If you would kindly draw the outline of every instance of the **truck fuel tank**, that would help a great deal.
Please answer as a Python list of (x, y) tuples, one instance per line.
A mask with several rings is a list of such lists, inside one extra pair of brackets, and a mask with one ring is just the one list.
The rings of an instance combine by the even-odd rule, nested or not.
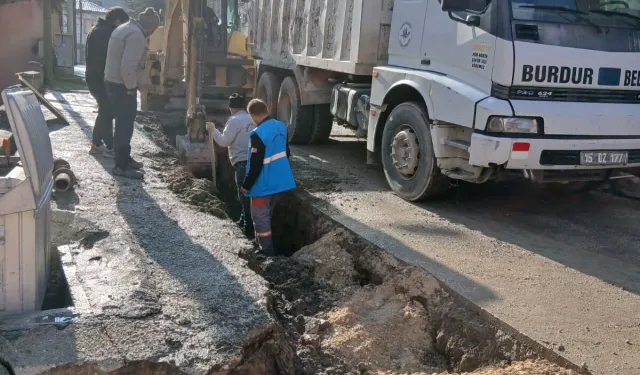
[(368, 84), (345, 83), (334, 86), (331, 96), (330, 105), (331, 114), (337, 119), (340, 124), (349, 126), (366, 132), (368, 124), (370, 105), (369, 103), (371, 90), (371, 86)]

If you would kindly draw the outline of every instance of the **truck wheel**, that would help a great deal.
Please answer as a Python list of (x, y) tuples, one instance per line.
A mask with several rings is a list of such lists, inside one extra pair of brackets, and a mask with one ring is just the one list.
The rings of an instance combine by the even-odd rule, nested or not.
[(434, 153), (432, 139), (425, 110), (422, 104), (415, 102), (406, 102), (393, 109), (387, 120), (383, 131), (381, 148), (383, 168), (388, 182), (392, 190), (399, 196), (408, 201), (418, 201), (438, 197), (449, 189), (449, 179), (440, 172)]
[(270, 116), (275, 116), (277, 112), (277, 108), (278, 94), (280, 86), (280, 81), (277, 76), (277, 75), (271, 72), (266, 72), (261, 75), (256, 87), (256, 97), (264, 101), (268, 105)]
[(320, 144), (325, 143), (329, 139), (331, 132), (333, 124), (333, 117), (330, 111), (330, 104), (320, 104), (318, 105), (313, 105), (314, 109), (313, 122), (311, 131), (310, 144)]
[(293, 77), (288, 77), (283, 80), (279, 93), (277, 109), (277, 119), (287, 124), (288, 130), (289, 142), (293, 144), (304, 144), (309, 142), (311, 135), (311, 130), (313, 119), (313, 106), (302, 106), (300, 100), (300, 96), (297, 85)]

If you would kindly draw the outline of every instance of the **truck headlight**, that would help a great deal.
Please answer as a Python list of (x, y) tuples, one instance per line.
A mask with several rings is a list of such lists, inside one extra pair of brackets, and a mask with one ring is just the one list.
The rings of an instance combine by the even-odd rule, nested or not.
[(487, 129), (489, 132), (500, 133), (510, 133), (531, 134), (535, 134), (539, 133), (541, 123), (541, 119), (533, 118), (507, 117), (497, 117), (495, 116), (490, 118), (487, 125)]

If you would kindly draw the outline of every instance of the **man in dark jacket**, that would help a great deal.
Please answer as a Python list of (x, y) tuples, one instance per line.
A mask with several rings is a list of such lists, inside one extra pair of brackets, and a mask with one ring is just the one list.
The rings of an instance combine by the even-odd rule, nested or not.
[(125, 11), (119, 7), (112, 7), (107, 13), (105, 19), (100, 18), (97, 24), (92, 28), (87, 37), (85, 54), (86, 68), (86, 81), (90, 92), (97, 102), (98, 106), (98, 113), (93, 130), (92, 145), (90, 150), (90, 154), (95, 155), (100, 155), (111, 158), (114, 156), (113, 151), (113, 121), (114, 117), (106, 90), (104, 80), (104, 73), (107, 55), (108, 44), (112, 33), (118, 26), (129, 21), (129, 17)]

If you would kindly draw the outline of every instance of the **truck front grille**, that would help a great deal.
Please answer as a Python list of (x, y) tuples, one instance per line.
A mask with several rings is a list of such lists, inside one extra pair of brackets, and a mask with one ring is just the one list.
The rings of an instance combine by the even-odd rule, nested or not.
[[(552, 165), (571, 166), (580, 165), (580, 151), (570, 150), (545, 150), (541, 152), (540, 163), (542, 165)], [(631, 164), (640, 163), (640, 150), (629, 150), (628, 163)]]
[(525, 87), (508, 87), (494, 83), (493, 82), (491, 94), (494, 97), (505, 100), (526, 100), (576, 102), (605, 103), (640, 103), (640, 91), (622, 90), (594, 89), (565, 88)]

